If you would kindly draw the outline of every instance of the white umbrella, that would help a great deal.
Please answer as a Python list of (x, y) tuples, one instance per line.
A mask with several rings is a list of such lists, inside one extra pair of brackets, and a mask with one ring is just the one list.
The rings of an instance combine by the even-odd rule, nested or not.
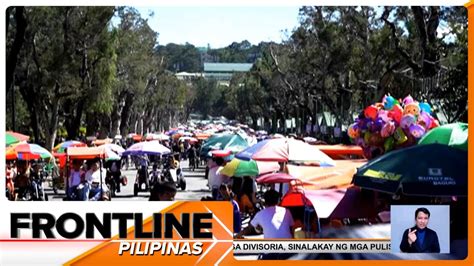
[(113, 151), (115, 153), (119, 155), (123, 153), (125, 150), (125, 149), (118, 145), (114, 144), (105, 144), (98, 147), (103, 147), (107, 150)]
[(159, 141), (149, 141), (147, 142), (143, 142), (137, 143), (131, 146), (126, 150), (123, 153), (123, 155), (142, 155), (146, 154), (153, 155), (167, 154), (171, 152), (169, 149), (159, 143)]

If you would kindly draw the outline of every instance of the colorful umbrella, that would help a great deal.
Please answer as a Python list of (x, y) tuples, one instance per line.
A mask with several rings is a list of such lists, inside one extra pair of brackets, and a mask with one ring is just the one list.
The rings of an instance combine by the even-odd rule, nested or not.
[(126, 150), (123, 153), (123, 155), (143, 155), (147, 154), (150, 155), (154, 155), (167, 154), (171, 152), (169, 149), (159, 143), (159, 141), (151, 141), (147, 142), (143, 142), (137, 143), (131, 146)]
[(438, 143), (465, 150), (467, 150), (468, 146), (468, 124), (464, 123), (454, 123), (452, 124), (448, 124), (441, 126), (435, 128), (431, 130), (425, 135), (420, 139), (419, 144), (427, 144)]
[(245, 160), (269, 161), (286, 162), (290, 161), (317, 164), (320, 166), (334, 166), (335, 164), (333, 160), (314, 146), (308, 144), (299, 140), (284, 138), (286, 139), (272, 139), (264, 140), (244, 150), (236, 155), (237, 158)]
[(201, 156), (208, 156), (208, 152), (211, 150), (229, 150), (234, 153), (241, 151), (248, 147), (248, 142), (241, 136), (237, 134), (216, 134), (209, 138), (201, 148)]
[(424, 196), (467, 196), (467, 182), (468, 176), (467, 169), (467, 151), (441, 144), (428, 144), (426, 145), (418, 145), (403, 149), (390, 152), (370, 162), (359, 169), (353, 179), (354, 184), (360, 187), (394, 194), (399, 193), (407, 195)]
[(71, 140), (73, 141), (69, 141), (63, 142), (57, 145), (53, 148), (53, 152), (58, 153), (64, 153), (66, 148), (73, 147), (83, 147), (87, 146), (85, 143), (78, 141)]
[(224, 166), (220, 172), (220, 174), (228, 176), (240, 177), (247, 176), (256, 176), (267, 173), (271, 172), (278, 171), (280, 167), (278, 163), (274, 162), (258, 162), (253, 160), (247, 161), (241, 160), (234, 158), (228, 163)]
[(52, 158), (53, 156), (49, 151), (42, 147), (36, 144), (28, 143), (18, 143), (20, 144), (15, 144), (6, 149), (6, 159), (9, 160), (17, 159), (20, 160), (28, 160), (41, 159)]
[(11, 131), (7, 131), (6, 134), (6, 143), (7, 147), (9, 145), (23, 141), (27, 141), (29, 140), (29, 136), (24, 135), (16, 132)]

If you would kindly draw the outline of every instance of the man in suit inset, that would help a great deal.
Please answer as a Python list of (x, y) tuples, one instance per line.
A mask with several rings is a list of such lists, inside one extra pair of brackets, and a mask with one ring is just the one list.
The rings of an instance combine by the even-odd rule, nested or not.
[(400, 244), (400, 249), (402, 252), (413, 253), (440, 253), (440, 248), (437, 233), (427, 227), (430, 217), (430, 213), (428, 209), (424, 208), (418, 208), (415, 212), (415, 226), (411, 228), (406, 229), (403, 235), (402, 240)]

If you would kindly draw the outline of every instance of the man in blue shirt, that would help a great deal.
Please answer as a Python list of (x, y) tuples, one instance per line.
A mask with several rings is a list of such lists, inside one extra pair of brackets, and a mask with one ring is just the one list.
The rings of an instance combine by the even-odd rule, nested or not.
[(430, 213), (428, 209), (424, 208), (418, 208), (415, 212), (415, 226), (411, 228), (405, 230), (400, 245), (400, 249), (402, 252), (413, 253), (439, 253), (440, 249), (438, 237), (435, 231), (430, 229), (427, 227), (430, 217)]

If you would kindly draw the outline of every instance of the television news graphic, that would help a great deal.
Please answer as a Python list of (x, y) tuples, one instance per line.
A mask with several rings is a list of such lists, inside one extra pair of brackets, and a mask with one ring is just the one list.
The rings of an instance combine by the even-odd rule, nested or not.
[(344, 240), (234, 240), (234, 254), (244, 254), (267, 253), (337, 253), (390, 253), (391, 251), (390, 239), (383, 239), (377, 240), (373, 239), (363, 240), (350, 240), (346, 239)]
[[(197, 265), (213, 265), (221, 261), (232, 258), (233, 243), (232, 217), (228, 215), (233, 210), (230, 202), (146, 202), (139, 205), (108, 202), (107, 208), (94, 208), (94, 213), (88, 208), (79, 208), (76, 204), (65, 205), (60, 202), (49, 202), (53, 207), (33, 212), (31, 206), (13, 203), (6, 206), (7, 212), (0, 213), (0, 217), (7, 225), (0, 230), (1, 265), (20, 264), (30, 265), (39, 263), (48, 265), (67, 264), (91, 265), (98, 260), (106, 259), (109, 263), (116, 262), (123, 264), (134, 264), (151, 257), (166, 263), (171, 262), (180, 265), (190, 264)], [(55, 256), (32, 255), (26, 256), (17, 256), (15, 251), (26, 248), (33, 254), (50, 254), (51, 249), (55, 251)]]

